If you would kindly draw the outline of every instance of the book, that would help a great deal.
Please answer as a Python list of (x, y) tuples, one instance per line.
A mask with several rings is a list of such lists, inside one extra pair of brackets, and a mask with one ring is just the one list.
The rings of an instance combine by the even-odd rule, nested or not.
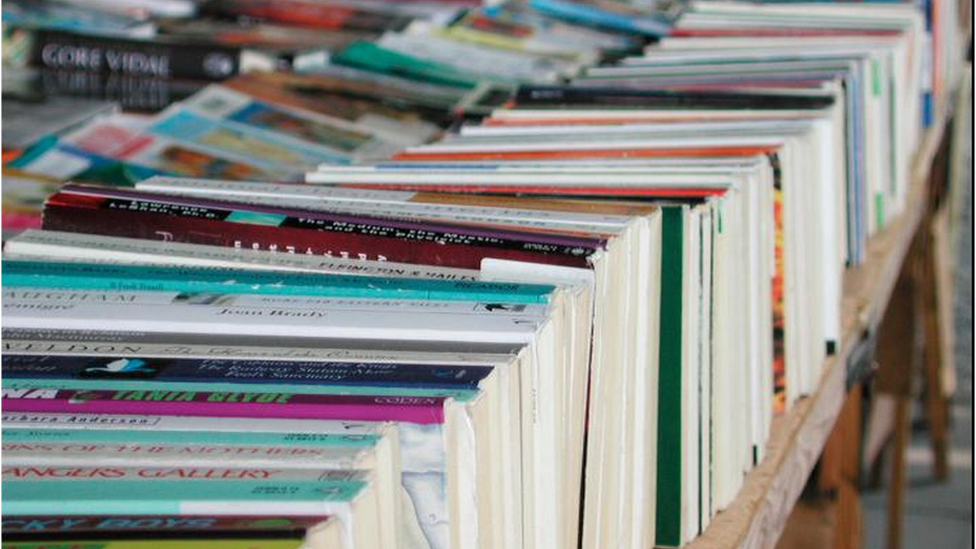
[(129, 535), (136, 536), (151, 535), (155, 538), (208, 535), (252, 535), (256, 537), (290, 536), (303, 535), (305, 531), (329, 520), (329, 516), (283, 517), (201, 515), (196, 516), (162, 515), (73, 515), (59, 516), (54, 515), (4, 519), (3, 524), (3, 535), (10, 541), (29, 541), (43, 536), (48, 539), (65, 539), (70, 537), (89, 536), (96, 538), (123, 538)]
[[(47, 422), (29, 421), (33, 424), (50, 425), (38, 430), (14, 432), (5, 445), (9, 464), (41, 464), (29, 457), (38, 451), (48, 452), (47, 463), (60, 466), (98, 463), (103, 467), (203, 466), (247, 467), (253, 472), (239, 473), (249, 478), (261, 477), (267, 468), (314, 469), (317, 479), (323, 467), (343, 468), (374, 468), (385, 476), (378, 489), (389, 505), (398, 505), (394, 495), (384, 495), (384, 490), (393, 490), (390, 482), (399, 477), (399, 458), (389, 458), (389, 445), (381, 461), (378, 448), (376, 461), (363, 462), (363, 453), (378, 443), (375, 435), (354, 434), (337, 421), (323, 422), (321, 418), (343, 416), (322, 408), (304, 420), (287, 418), (281, 426), (265, 418), (282, 417), (257, 410), (236, 428), (242, 432), (227, 432), (217, 435), (207, 431), (206, 417), (191, 409), (153, 410), (148, 407), (136, 407), (142, 409), (113, 410), (127, 415), (158, 411), (165, 415), (192, 416), (171, 418), (166, 423), (180, 430), (161, 430), (161, 422), (117, 422), (111, 430), (92, 430), (108, 423), (81, 421), (58, 423), (70, 429), (58, 429)], [(415, 509), (417, 522), (403, 527), (410, 531), (417, 528), (433, 547), (440, 547), (459, 536), (473, 536), (453, 519), (477, 511), (467, 510), (474, 504), (473, 485), (462, 477), (476, 473), (457, 469), (459, 445), (456, 422), (467, 420), (462, 412), (447, 406), (443, 398), (414, 398), (386, 396), (369, 398), (376, 416), (361, 407), (351, 428), (363, 432), (362, 422), (397, 419), (403, 466), (402, 483), (412, 502), (407, 508)], [(404, 398), (426, 408), (433, 416), (402, 414)], [(234, 428), (234, 413), (229, 407), (216, 414), (224, 430)], [(6, 396), (24, 393), (25, 389), (6, 388)], [(92, 415), (94, 409), (75, 409), (72, 414)], [(396, 459), (395, 473), (390, 473), (391, 459)], [(265, 434), (254, 429), (275, 429)], [(454, 499), (458, 493), (463, 494), (461, 503)], [(245, 398), (244, 393), (224, 393)], [(390, 508), (384, 507), (386, 515), (392, 516)], [(280, 473), (286, 477), (300, 474)], [(140, 430), (123, 430), (135, 426)], [(351, 397), (335, 396), (341, 400)]]
[(404, 145), (402, 140), (395, 138), (388, 132), (381, 132), (369, 127), (321, 116), (314, 112), (287, 107), (273, 103), (261, 101), (249, 96), (221, 86), (211, 85), (181, 104), (184, 108), (210, 118), (245, 126), (250, 129), (286, 136), (302, 143), (320, 148), (333, 154), (345, 163), (387, 157)]
[[(541, 340), (546, 343), (533, 344), (537, 345), (538, 351), (528, 350), (520, 354), (527, 360), (529, 356), (539, 361), (539, 368), (543, 371), (551, 372), (549, 376), (555, 376), (557, 381), (560, 375), (568, 375), (572, 370), (564, 374), (557, 374), (553, 361), (560, 360), (560, 355), (551, 349), (558, 349), (560, 345), (561, 340), (555, 338), (551, 339), (554, 335)], [(558, 396), (548, 389), (539, 389), (549, 387), (545, 381), (536, 381), (533, 375), (529, 375), (533, 370), (534, 367), (521, 367), (523, 378), (523, 386), (526, 391), (532, 391), (526, 395), (533, 395), (517, 397), (526, 402), (535, 401), (540, 404), (549, 402), (549, 399)], [(513, 418), (523, 416), (522, 421), (533, 425), (533, 429), (538, 429), (545, 424), (540, 421), (537, 410), (530, 407), (523, 412), (518, 412), (517, 409), (510, 412)], [(469, 347), (475, 349), (480, 348), (484, 350), (492, 348), (490, 346), (486, 347), (485, 338), (485, 332), (479, 331), (476, 338), (478, 342), (475, 346), (473, 339), (469, 344), (463, 342), (464, 337), (456, 343), (449, 344), (457, 349)], [(539, 326), (534, 323), (517, 325), (519, 330), (523, 330), (527, 337), (521, 343), (517, 343), (514, 348), (520, 348), (524, 345), (530, 343), (529, 335), (535, 333)], [(531, 306), (522, 306), (525, 313), (521, 313), (522, 317), (526, 319), (538, 318), (542, 311), (532, 312)], [(449, 339), (457, 337), (457, 332), (449, 336), (450, 332), (456, 330), (459, 326), (458, 319), (448, 322), (452, 328), (447, 332), (438, 330)], [(392, 302), (385, 305), (374, 301), (372, 306), (376, 306), (376, 311), (381, 312), (384, 318), (389, 318), (388, 307)], [(550, 453), (559, 443), (554, 441), (552, 445), (548, 444), (543, 444), (539, 445), (538, 452)], [(382, 337), (376, 328), (375, 323), (371, 323), (368, 332), (370, 338)], [(411, 314), (404, 317), (404, 320), (409, 320), (409, 324), (416, 325), (418, 319), (416, 315)], [(573, 376), (578, 387), (585, 377), (576, 372)], [(295, 301), (305, 307), (311, 304), (306, 297)], [(369, 301), (362, 301), (357, 304), (350, 302), (349, 306), (358, 307), (369, 305)], [(149, 312), (145, 307), (131, 308), (132, 313), (140, 311)], [(522, 458), (525, 459), (538, 459), (531, 451)], [(431, 345), (431, 343), (424, 343), (422, 348), (429, 349), (436, 348), (436, 345)], [(565, 430), (575, 432), (580, 428), (579, 424)], [(185, 337), (181, 334), (174, 334), (176, 339), (186, 341)], [(554, 328), (544, 327), (544, 333), (551, 333)], [(317, 338), (323, 334), (322, 329), (316, 329)], [(403, 343), (396, 343), (395, 347), (406, 348)], [(254, 415), (267, 415), (263, 412), (260, 412), (256, 410)], [(274, 338), (278, 344), (282, 343), (282, 338)], [(425, 313), (421, 318), (429, 319), (430, 315)], [(507, 343), (508, 348), (513, 348), (512, 343)], [(318, 414), (324, 413), (324, 409), (314, 413)], [(429, 307), (422, 307), (421, 310), (429, 310)], [(254, 343), (255, 338), (250, 337), (251, 343)], [(579, 364), (575, 364), (572, 368), (579, 368)], [(238, 328), (233, 331), (239, 334), (240, 330)], [(209, 337), (208, 337), (208, 341), (216, 341)], [(479, 323), (482, 329), (486, 326)], [(404, 337), (405, 334), (401, 334), (397, 337)], [(406, 301), (399, 306), (405, 306)], [(547, 419), (545, 421), (551, 421), (554, 419)], [(100, 384), (106, 383), (101, 380)], [(183, 319), (185, 322), (186, 318), (184, 315)], [(321, 339), (317, 339), (314, 341), (321, 341)], [(573, 413), (578, 415), (579, 411)], [(340, 303), (333, 300), (333, 303)], [(197, 413), (194, 410), (189, 412)], [(301, 323), (306, 323), (307, 319)], [(7, 326), (12, 326), (8, 322)], [(553, 364), (553, 366), (548, 366), (548, 364)], [(575, 417), (581, 417), (580, 414)], [(353, 312), (352, 308), (349, 312)]]
[[(13, 505), (29, 505), (52, 525), (4, 543), (177, 545), (291, 543), (304, 547), (503, 548), (681, 547), (706, 533), (765, 459), (776, 418), (818, 388), (827, 358), (844, 348), (840, 315), (844, 272), (867, 258), (868, 243), (907, 209), (914, 149), (954, 88), (960, 31), (952, 16), (958, 0), (905, 3), (659, 2), (652, 0), (547, 0), (483, 7), (440, 2), (316, 0), (209, 2), (198, 20), (147, 17), (146, 12), (186, 0), (131, 0), (143, 11), (122, 15), (102, 0), (58, 0), (66, 6), (91, 5), (114, 16), (55, 20), (4, 26), (4, 42), (5, 94), (29, 103), (87, 90), (154, 114), (107, 113), (4, 153), (5, 175), (68, 184), (45, 200), (42, 230), (30, 228), (6, 242), (3, 304), (4, 484), (17, 484)], [(226, 77), (120, 73), (105, 65), (57, 69), (28, 66), (36, 32), (83, 34), (75, 25), (102, 29), (81, 39), (118, 44), (154, 27), (138, 46), (224, 48), (237, 63)], [(138, 517), (231, 519), (235, 516), (308, 520), (309, 528), (167, 530), (156, 521), (137, 531)], [(284, 494), (283, 484), (358, 482), (358, 495), (331, 503)], [(85, 512), (134, 520), (130, 528), (57, 532), (88, 503), (117, 506)], [(180, 483), (195, 484), (188, 493), (227, 496), (196, 513), (182, 505)], [(234, 482), (281, 492), (280, 505), (233, 493)], [(37, 193), (25, 195), (25, 227), (37, 227)], [(99, 482), (98, 498), (78, 491)]]
[(271, 59), (261, 60), (259, 56), (245, 56), (241, 49), (213, 44), (171, 41), (155, 38), (151, 41), (116, 37), (107, 38), (60, 30), (49, 30), (39, 29), (31, 31), (33, 44), (29, 60), (31, 65), (52, 69), (83, 70), (103, 74), (111, 73), (162, 78), (180, 78), (218, 80), (235, 74), (242, 69), (241, 62), (258, 62), (258, 66), (273, 68), (275, 62)]
[(415, 265), (386, 261), (373, 261), (361, 259), (311, 256), (284, 251), (258, 250), (139, 239), (70, 232), (27, 230), (10, 239), (3, 250), (7, 258), (89, 262), (100, 261), (111, 264), (177, 265), (267, 271), (345, 274), (392, 278), (423, 278), (436, 280), (475, 281), (481, 278), (480, 271)]
[[(357, 89), (348, 91), (343, 88), (361, 85), (362, 80), (335, 78), (330, 78), (329, 74), (259, 73), (241, 75), (221, 82), (223, 86), (272, 103), (294, 107), (352, 123), (384, 133), (395, 140), (412, 144), (425, 141), (435, 136), (440, 130), (440, 126), (447, 123), (450, 117), (434, 106), (426, 104), (430, 96), (421, 94), (405, 97), (394, 97), (396, 89), (388, 85), (390, 96), (374, 96), (375, 88), (364, 90), (364, 94)], [(449, 105), (461, 100), (461, 96), (456, 89), (447, 89), (444, 104)], [(428, 92), (436, 92), (440, 89), (432, 87)]]
[[(150, 134), (145, 117), (113, 116), (101, 119), (62, 138), (59, 145), (72, 153), (116, 160), (147, 168), (153, 173), (204, 174), (208, 173), (222, 177), (269, 177), (273, 174), (285, 176), (272, 167), (228, 150), (173, 139), (161, 134)], [(67, 180), (78, 172), (72, 172), (61, 176)], [(62, 159), (55, 158), (47, 161), (48, 164)]]
[[(146, 238), (166, 231), (170, 236), (166, 239), (255, 249), (270, 248), (292, 250), (307, 254), (387, 260), (410, 263), (422, 263), (424, 257), (435, 258), (437, 266), (476, 269), (485, 257), (512, 260), (530, 260), (537, 258), (542, 262), (571, 267), (586, 267), (587, 257), (603, 246), (602, 240), (495, 230), (490, 231), (456, 225), (431, 224), (265, 207), (200, 199), (189, 199), (114, 189), (74, 186), (66, 186), (48, 200), (44, 228)], [(222, 236), (201, 241), (198, 236), (201, 232), (189, 228), (209, 226), (210, 234)], [(93, 208), (104, 212), (96, 219), (84, 214)], [(101, 226), (82, 229), (83, 224), (99, 222)], [(200, 215), (198, 208), (208, 208), (212, 212)], [(108, 220), (128, 218), (129, 224)], [(404, 241), (412, 242), (409, 248), (398, 244)], [(144, 218), (144, 223), (133, 222)]]
[(143, 380), (150, 379), (166, 382), (234, 383), (263, 385), (286, 381), (290, 384), (304, 384), (327, 383), (335, 385), (358, 385), (396, 387), (411, 386), (476, 389), (481, 381), (493, 371), (491, 365), (408, 364), (352, 362), (315, 362), (206, 359), (174, 359), (124, 356), (104, 357), (13, 355), (8, 352), (3, 359), (3, 371), (7, 379), (46, 379)]
[[(536, 207), (531, 210), (524, 208), (505, 208), (509, 200), (486, 197), (476, 197), (460, 195), (446, 196), (442, 193), (430, 192), (405, 192), (306, 185), (252, 182), (231, 182), (208, 180), (157, 177), (137, 184), (137, 189), (181, 196), (195, 196), (215, 198), (230, 198), (237, 201), (255, 204), (418, 220), (430, 222), (450, 222), (541, 231), (569, 233), (573, 232), (611, 235), (627, 224), (628, 216), (586, 212), (584, 208), (579, 208), (575, 215), (556, 209), (567, 205), (562, 203), (553, 205), (542, 199), (521, 201), (520, 205)], [(620, 212), (634, 212), (635, 208), (621, 207)], [(452, 172), (451, 181), (458, 181), (458, 174)], [(315, 179), (313, 172), (308, 178)], [(423, 178), (429, 182), (431, 176)]]
[(435, 398), (407, 397), (396, 399), (334, 395), (311, 395), (280, 393), (220, 393), (177, 391), (104, 391), (48, 390), (34, 389), (4, 389), (4, 397), (10, 411), (33, 412), (56, 412), (83, 411), (90, 413), (167, 413), (171, 415), (199, 415), (228, 414), (232, 417), (274, 417), (304, 419), (331, 416), (335, 419), (364, 420), (386, 419), (378, 411), (370, 409), (372, 405), (394, 403), (397, 407), (390, 409), (394, 418), (422, 423), (439, 423), (443, 421), (442, 399)]
[[(5, 487), (8, 494), (3, 503), (4, 515), (11, 516), (57, 511), (63, 514), (75, 514), (95, 511), (111, 514), (131, 514), (134, 509), (149, 514), (156, 512), (164, 514), (175, 511), (189, 514), (226, 513), (230, 501), (246, 502), (245, 506), (253, 512), (272, 516), (290, 511), (300, 514), (327, 514), (344, 516), (343, 541), (349, 547), (369, 547), (371, 543), (378, 543), (377, 527), (384, 528), (377, 516), (375, 501), (370, 499), (369, 486), (363, 483), (339, 481), (295, 482), (223, 481), (215, 484), (183, 481), (118, 481), (109, 483), (94, 481), (48, 482), (42, 481), (7, 481)], [(296, 546), (293, 542), (284, 542), (286, 547)], [(239, 542), (230, 542), (229, 547), (239, 546)]]
[[(305, 540), (301, 538), (289, 539), (215, 539), (210, 537), (202, 539), (187, 538), (172, 540), (137, 540), (115, 539), (108, 540), (77, 538), (73, 538), (69, 540), (21, 541), (3, 542), (2, 547), (12, 549), (40, 549), (55, 546), (87, 547), (92, 546), (102, 547), (108, 549), (125, 549), (174, 548), (213, 547), (223, 549), (296, 549), (305, 546)], [(323, 540), (323, 547), (341, 547), (341, 541), (337, 544), (338, 539), (333, 535), (327, 543)]]
[(262, 23), (273, 22), (294, 26), (315, 28), (324, 30), (355, 29), (383, 31), (400, 29), (409, 22), (410, 18), (394, 14), (387, 14), (377, 10), (369, 10), (368, 5), (356, 7), (337, 3), (321, 3), (298, 0), (291, 0), (283, 3), (264, 0), (250, 0), (243, 2), (233, 2), (221, 1), (208, 3), (204, 8), (204, 13), (211, 16), (244, 19), (250, 22), (257, 21)]
[(41, 211), (45, 198), (57, 189), (61, 184), (56, 180), (22, 172), (5, 167), (2, 172), (6, 182), (3, 191), (3, 230), (4, 240), (25, 230), (41, 228)]
[(245, 272), (238, 270), (191, 267), (160, 267), (61, 262), (32, 262), (12, 260), (7, 262), (8, 287), (22, 287), (126, 291), (174, 291), (192, 293), (238, 293), (276, 295), (299, 295), (329, 297), (366, 297), (374, 299), (469, 301), (494, 301), (501, 305), (507, 303), (547, 303), (556, 286), (476, 281), (447, 281), (301, 273)]
[(131, 13), (125, 14), (102, 9), (96, 6), (80, 6), (67, 2), (44, 1), (36, 2), (12, 1), (3, 5), (3, 19), (5, 26), (13, 26), (23, 28), (48, 28), (110, 36), (151, 38), (155, 31), (155, 24), (146, 17)]

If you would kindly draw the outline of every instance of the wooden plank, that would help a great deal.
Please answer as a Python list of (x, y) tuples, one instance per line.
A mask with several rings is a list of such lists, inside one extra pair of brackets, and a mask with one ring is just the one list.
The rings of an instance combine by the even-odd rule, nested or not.
[(909, 416), (911, 400), (904, 396), (897, 396), (896, 404), (895, 431), (891, 454), (892, 458), (891, 487), (888, 500), (887, 545), (889, 549), (902, 549), (902, 528), (904, 513), (904, 496), (907, 478), (905, 455), (910, 434), (910, 420)]
[[(860, 495), (859, 491), (860, 471), (860, 434), (863, 386), (857, 384), (849, 391), (831, 438), (840, 440), (835, 446), (840, 448), (841, 455), (836, 456), (838, 473), (837, 488), (836, 525), (831, 545), (835, 549), (861, 549), (863, 545)], [(827, 452), (823, 454), (826, 459)]]
[(774, 547), (831, 431), (844, 400), (847, 358), (857, 341), (876, 330), (891, 295), (907, 253), (925, 210), (928, 173), (945, 130), (948, 114), (948, 109), (926, 133), (914, 160), (906, 210), (882, 232), (870, 240), (865, 264), (846, 273), (844, 278), (843, 321), (843, 341), (839, 353), (827, 361), (816, 393), (797, 402), (788, 413), (774, 420), (765, 459), (747, 475), (743, 487), (729, 508), (717, 514), (708, 528), (686, 547), (693, 549), (736, 548), (751, 549), (770, 549)]

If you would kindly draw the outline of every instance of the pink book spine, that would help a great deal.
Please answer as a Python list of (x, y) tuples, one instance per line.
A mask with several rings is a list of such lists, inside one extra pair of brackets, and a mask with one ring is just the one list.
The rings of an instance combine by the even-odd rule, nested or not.
[(111, 391), (32, 389), (3, 389), (3, 409), (7, 412), (114, 414), (131, 415), (149, 414), (178, 416), (348, 420), (355, 421), (396, 421), (421, 424), (439, 424), (444, 422), (443, 405), (445, 399), (440, 397), (362, 396), (354, 395), (321, 395), (282, 393), (225, 393), (170, 391)]

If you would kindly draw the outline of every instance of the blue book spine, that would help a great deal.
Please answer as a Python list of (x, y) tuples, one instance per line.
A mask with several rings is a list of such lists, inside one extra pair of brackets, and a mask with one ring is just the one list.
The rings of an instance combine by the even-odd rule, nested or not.
[(587, 25), (601, 27), (653, 37), (661, 37), (667, 35), (670, 29), (669, 25), (647, 17), (634, 17), (615, 13), (584, 4), (563, 0), (531, 0), (530, 6), (543, 13), (559, 18)]

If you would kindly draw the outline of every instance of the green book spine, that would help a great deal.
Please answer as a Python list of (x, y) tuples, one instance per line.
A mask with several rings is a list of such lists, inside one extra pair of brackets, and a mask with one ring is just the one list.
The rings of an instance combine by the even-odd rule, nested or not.
[(681, 389), (682, 367), (682, 310), (684, 217), (686, 211), (680, 207), (665, 207), (663, 211), (661, 269), (659, 373), (656, 526), (656, 544), (660, 546), (679, 546), (681, 530), (681, 485), (682, 471), (681, 440), (682, 430), (681, 413), (682, 393)]
[(392, 75), (409, 77), (436, 84), (465, 88), (473, 88), (479, 84), (479, 80), (472, 76), (458, 71), (454, 68), (424, 60), (387, 49), (369, 41), (360, 41), (352, 44), (337, 54), (333, 59), (334, 63)]

